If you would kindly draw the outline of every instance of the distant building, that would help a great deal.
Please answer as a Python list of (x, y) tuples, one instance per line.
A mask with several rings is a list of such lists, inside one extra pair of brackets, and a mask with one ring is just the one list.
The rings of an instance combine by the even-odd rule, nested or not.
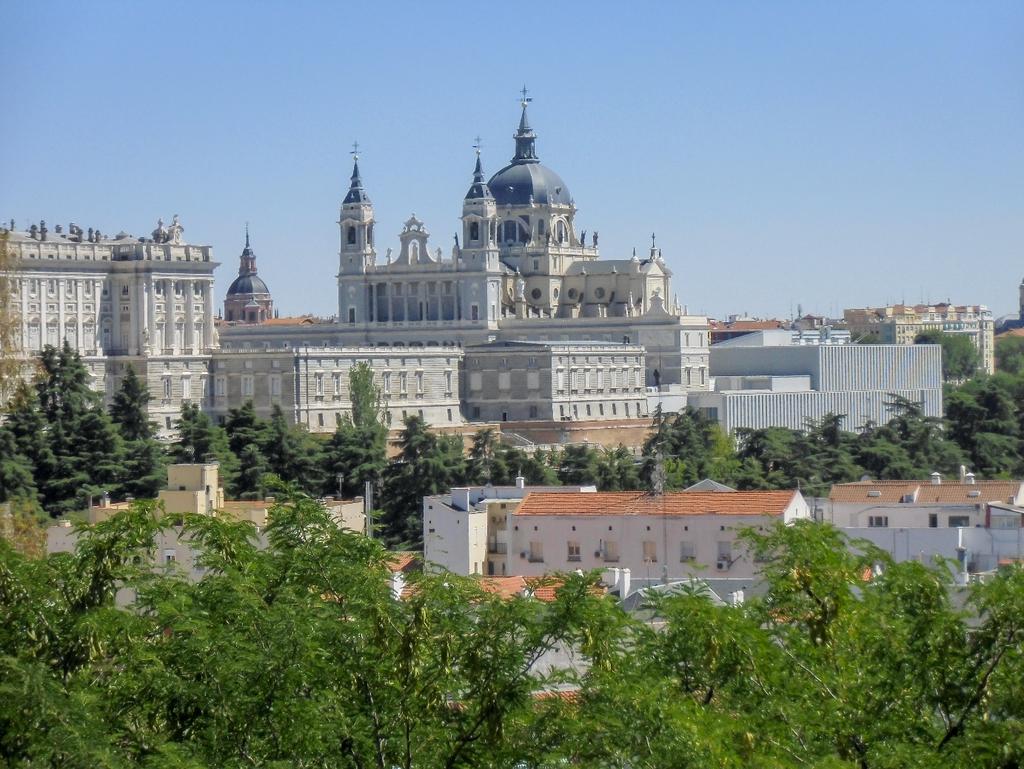
[(992, 312), (983, 305), (954, 305), (946, 303), (924, 305), (892, 305), (883, 307), (844, 309), (844, 319), (849, 330), (855, 339), (860, 335), (877, 334), (883, 344), (911, 345), (919, 333), (926, 331), (939, 331), (952, 334), (963, 334), (969, 337), (978, 350), (981, 369), (991, 375), (995, 370), (994, 345), (995, 321)]
[[(220, 484), (218, 464), (178, 464), (168, 466), (168, 486), (158, 494), (165, 515), (174, 518), (185, 515), (198, 514), (224, 518), (235, 521), (248, 521), (254, 524), (257, 545), (265, 548), (268, 510), (276, 503), (272, 496), (263, 500), (225, 500)], [(157, 534), (153, 555), (153, 568), (174, 568), (193, 580), (201, 579), (206, 573), (199, 562), (201, 551), (179, 526), (170, 526)], [(324, 499), (323, 504), (338, 526), (357, 533), (366, 533), (366, 520), (363, 498), (359, 497), (352, 500)], [(80, 535), (68, 519), (58, 522), (47, 529), (47, 553), (72, 552)], [(94, 525), (129, 507), (130, 501), (113, 503), (105, 496), (87, 510), (87, 525)], [(123, 605), (129, 601), (130, 596), (120, 592), (117, 601)]]
[[(446, 347), (394, 348), (381, 347), (347, 348), (304, 346), (294, 348), (221, 350), (212, 356), (211, 369), (213, 388), (206, 410), (217, 418), (225, 418), (230, 409), (251, 399), (258, 415), (265, 417), (278, 405), (292, 423), (303, 425), (314, 433), (335, 432), (338, 417), (351, 415), (349, 377), (351, 369), (360, 362), (371, 367), (382, 398), (386, 423), (398, 429), (406, 416), (418, 416), (434, 427), (462, 425), (458, 388), (459, 366), (463, 350)], [(302, 330), (294, 332), (301, 340)]]
[(430, 568), (447, 570), (457, 574), (516, 575), (516, 571), (509, 571), (507, 559), (509, 536), (508, 517), (528, 494), (537, 491), (553, 493), (597, 493), (594, 486), (527, 486), (523, 478), (518, 477), (514, 486), (498, 486), (490, 485), (452, 488), (448, 494), (423, 497), (423, 558)]
[[(642, 345), (646, 350), (645, 386), (655, 384), (655, 369), (663, 383), (706, 390), (709, 334), (706, 316), (690, 316), (671, 291), (672, 274), (652, 236), (649, 254), (616, 259), (600, 259), (597, 231), (587, 234), (576, 229), (576, 203), (564, 179), (540, 161), (524, 97), (512, 160), (488, 179), (479, 154), (461, 208), (461, 229), (451, 250), (431, 246), (426, 225), (413, 214), (404, 224), (396, 248), (379, 254), (375, 214), (356, 155), (348, 189), (339, 211), (338, 318), (317, 331), (329, 346), (464, 346), (506, 340), (586, 341)], [(294, 343), (285, 328), (233, 326), (223, 329), (224, 346)]]
[(246, 228), (245, 246), (240, 257), (240, 265), (238, 275), (228, 288), (224, 304), (224, 320), (229, 322), (260, 323), (274, 317), (272, 296), (265, 282), (257, 275), (256, 256), (250, 245), (248, 228)]
[(810, 331), (816, 344), (802, 344), (798, 332), (780, 331), (757, 332), (712, 347), (713, 392), (689, 394), (688, 403), (731, 433), (740, 428), (760, 429), (774, 426), (804, 430), (810, 420), (818, 420), (829, 414), (844, 415), (843, 428), (854, 431), (869, 423), (886, 423), (891, 417), (886, 405), (894, 394), (922, 404), (926, 416), (942, 417), (941, 348), (937, 345), (875, 345), (837, 344)]
[(541, 492), (530, 494), (509, 518), (509, 572), (530, 576), (556, 571), (617, 567), (631, 570), (634, 579), (670, 580), (703, 574), (737, 577), (754, 577), (759, 567), (736, 536), (743, 527), (764, 530), (777, 522), (789, 523), (810, 517), (809, 505), (798, 491), (707, 492), (685, 491), (653, 495), (643, 492), (600, 492), (593, 494), (554, 495)]
[(822, 519), (839, 527), (852, 539), (866, 539), (886, 551), (897, 561), (916, 560), (935, 566), (944, 560), (958, 564), (957, 571), (965, 576), (992, 572), (1007, 563), (1024, 561), (1024, 481), (979, 481), (970, 473), (962, 472), (962, 478), (952, 481), (944, 480), (937, 472), (927, 481), (908, 480), (865, 481), (833, 485), (822, 512)]
[(709, 321), (711, 340), (712, 345), (758, 331), (782, 329), (788, 328), (788, 324), (782, 320), (749, 318), (733, 315), (724, 321), (711, 319)]
[(17, 352), (27, 363), (47, 345), (59, 347), (66, 341), (79, 353), (92, 378), (91, 384), (110, 402), (129, 366), (146, 382), (152, 396), (148, 412), (164, 437), (171, 435), (186, 391), (199, 398), (206, 385), (210, 355), (218, 345), (214, 325), (214, 263), (211, 247), (186, 243), (178, 216), (167, 226), (161, 219), (149, 237), (135, 237), (124, 232), (111, 237), (91, 228), (85, 231), (75, 224), (55, 226), (51, 232), (44, 221), (24, 231), (9, 229), (6, 234), (15, 269), (11, 276), (18, 330), (15, 336)]
[(470, 574), (539, 576), (550, 572), (614, 568), (631, 571), (634, 579), (675, 579), (705, 573), (731, 577), (753, 576), (758, 568), (735, 536), (745, 526), (763, 529), (776, 522), (810, 518), (810, 507), (799, 492), (683, 491), (654, 496), (644, 492), (596, 492), (592, 490), (549, 489), (532, 491), (521, 488), (506, 497), (471, 496), (467, 490), (453, 489), (450, 498), (424, 498), (424, 554), (427, 561), (456, 573)]
[(462, 396), (467, 417), (472, 420), (497, 421), (585, 421), (647, 417), (645, 378), (645, 351), (642, 346), (593, 342), (536, 342), (503, 341), (466, 347), (463, 369)]

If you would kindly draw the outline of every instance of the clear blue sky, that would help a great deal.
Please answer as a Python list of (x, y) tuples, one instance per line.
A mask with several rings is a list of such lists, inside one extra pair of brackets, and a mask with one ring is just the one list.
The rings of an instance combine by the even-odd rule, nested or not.
[(351, 142), (361, 142), (363, 177), (378, 214), (378, 248), (396, 245), (400, 225), (414, 210), (448, 254), (472, 171), (474, 135), (483, 136), (485, 171), (494, 172), (512, 156), (518, 89), (526, 82), (535, 100), (530, 110), (541, 159), (566, 179), (578, 206), (578, 229), (599, 230), (602, 255), (615, 259), (647, 246), (653, 230), (675, 275), (674, 289), (692, 311), (786, 316), (800, 302), (806, 312), (837, 313), (844, 307), (924, 298), (986, 303), (999, 314), (1015, 310), (1024, 264), (1024, 1), (1007, 2), (453, 3), (318, 2), (25, 2), (4, 3), (5, 40), (0, 52), (4, 115), (0, 122), (0, 220), (66, 222), (148, 235), (158, 216), (180, 214), (187, 239), (215, 246), (221, 296), (237, 270), (245, 221), (249, 221), (260, 268), (283, 314), (336, 311), (337, 210), (348, 183)]

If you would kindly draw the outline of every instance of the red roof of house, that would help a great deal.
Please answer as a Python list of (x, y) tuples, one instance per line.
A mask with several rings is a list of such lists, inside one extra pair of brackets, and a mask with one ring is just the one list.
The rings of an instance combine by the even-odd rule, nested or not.
[(861, 502), (886, 503), (899, 503), (905, 498), (915, 499), (913, 504), (976, 504), (995, 501), (1011, 503), (1021, 490), (1021, 482), (992, 480), (974, 482), (944, 481), (936, 485), (929, 481), (871, 480), (833, 485), (829, 495), (830, 501), (842, 503)]
[(667, 515), (671, 516), (720, 514), (729, 515), (782, 515), (791, 503), (798, 491), (674, 492), (656, 496), (644, 492), (631, 491), (627, 492), (568, 493), (533, 492), (527, 495), (514, 515)]
[(394, 573), (399, 572), (408, 572), (416, 569), (420, 566), (421, 553), (414, 551), (396, 551), (389, 554), (388, 558), (390, 571)]

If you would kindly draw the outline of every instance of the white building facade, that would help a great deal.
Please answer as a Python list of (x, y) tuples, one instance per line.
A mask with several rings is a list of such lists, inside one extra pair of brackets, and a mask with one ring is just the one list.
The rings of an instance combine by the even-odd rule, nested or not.
[(400, 233), (397, 254), (389, 248), (381, 259), (376, 246), (374, 209), (363, 184), (357, 158), (339, 219), (338, 326), (345, 342), (380, 345), (470, 344), (509, 339), (561, 341), (582, 340), (643, 345), (647, 352), (645, 384), (678, 383), (693, 389), (707, 389), (708, 318), (688, 315), (671, 293), (671, 273), (653, 242), (648, 257), (613, 260), (599, 259), (597, 231), (589, 237), (575, 229), (576, 205), (563, 179), (539, 162), (524, 100), (513, 160), (486, 181), (479, 156), (462, 209), (462, 233), (447, 259), (439, 248), (431, 250), (425, 225), (413, 215)]
[(210, 246), (187, 244), (177, 215), (167, 227), (161, 219), (150, 238), (136, 238), (123, 232), (112, 238), (90, 228), (87, 232), (73, 223), (66, 230), (58, 224), (51, 233), (43, 221), (25, 231), (7, 230), (7, 247), (14, 263), (11, 283), (19, 332), (16, 336), (17, 353), (27, 361), (49, 344), (59, 348), (65, 341), (80, 354), (91, 375), (93, 387), (105, 393), (109, 404), (129, 366), (148, 383), (152, 396), (149, 413), (164, 435), (169, 434), (184, 398), (199, 398), (207, 386), (209, 357), (218, 344), (213, 321), (213, 272), (216, 266)]
[(857, 430), (869, 422), (885, 424), (892, 416), (887, 405), (895, 395), (920, 403), (926, 416), (942, 417), (942, 383), (941, 348), (937, 345), (917, 345), (803, 344), (787, 330), (752, 333), (712, 346), (710, 363), (714, 380), (712, 392), (689, 394), (688, 404), (716, 421), (729, 433), (741, 428), (754, 429), (781, 427), (797, 430), (806, 429), (808, 422), (830, 414), (843, 415), (843, 429)]

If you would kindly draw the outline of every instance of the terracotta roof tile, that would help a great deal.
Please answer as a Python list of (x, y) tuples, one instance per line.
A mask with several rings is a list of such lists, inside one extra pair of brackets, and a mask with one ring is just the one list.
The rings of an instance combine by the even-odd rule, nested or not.
[(628, 492), (567, 493), (531, 492), (523, 501), (514, 515), (666, 515), (670, 516), (719, 514), (730, 515), (782, 515), (795, 497), (797, 491), (674, 492), (655, 497), (645, 492), (632, 491)]
[(1010, 503), (1021, 494), (1021, 481), (990, 481), (968, 483), (956, 481), (934, 484), (929, 481), (864, 481), (833, 485), (829, 495), (829, 501), (843, 503), (865, 502), (882, 503), (901, 503), (904, 498), (911, 498), (916, 494), (913, 504), (937, 504), (948, 503), (975, 504), (996, 501)]
[(414, 551), (396, 551), (389, 554), (389, 567), (392, 572), (407, 572), (416, 570), (420, 567), (421, 553)]
[(485, 592), (493, 594), (501, 598), (510, 598), (521, 595), (526, 586), (526, 579), (522, 576), (508, 576), (504, 577), (484, 577), (479, 580), (479, 585)]

